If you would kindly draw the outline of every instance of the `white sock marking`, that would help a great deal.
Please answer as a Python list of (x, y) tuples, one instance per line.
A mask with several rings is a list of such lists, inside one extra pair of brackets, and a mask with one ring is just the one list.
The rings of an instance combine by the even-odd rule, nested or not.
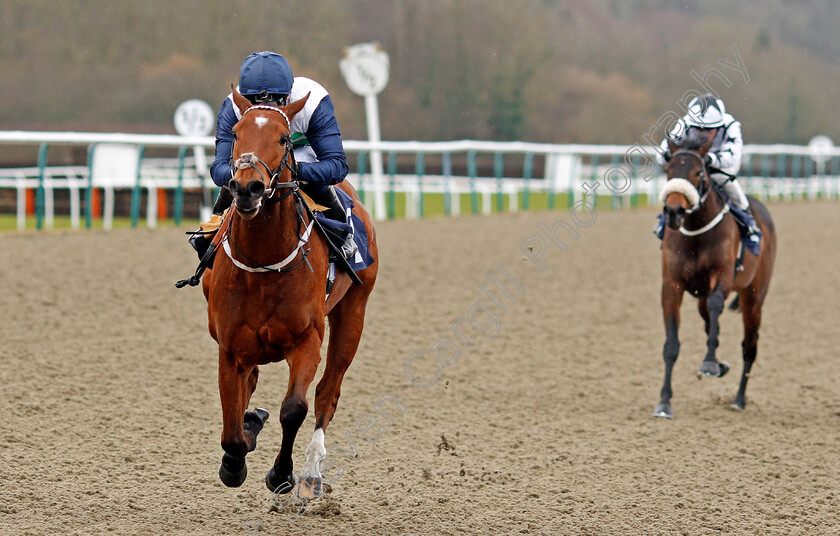
[(306, 458), (303, 468), (301, 472), (301, 477), (321, 477), (319, 465), (320, 461), (326, 456), (326, 451), (324, 442), (325, 438), (324, 431), (318, 427), (313, 434), (312, 439), (305, 452)]

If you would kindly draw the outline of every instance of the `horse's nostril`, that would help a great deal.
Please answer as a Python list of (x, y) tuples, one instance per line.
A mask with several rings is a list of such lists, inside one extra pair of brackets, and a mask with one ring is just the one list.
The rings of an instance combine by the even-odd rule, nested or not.
[(258, 181), (251, 182), (248, 187), (248, 190), (251, 195), (255, 197), (261, 196), (265, 192), (265, 188), (264, 184)]
[(237, 182), (236, 182), (232, 180), (228, 183), (228, 187), (229, 189), (231, 194), (235, 196), (238, 195), (239, 186)]

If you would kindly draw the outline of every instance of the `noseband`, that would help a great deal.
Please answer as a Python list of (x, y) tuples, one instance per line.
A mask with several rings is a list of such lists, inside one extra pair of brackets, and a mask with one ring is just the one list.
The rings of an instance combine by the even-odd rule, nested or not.
[[(278, 201), (286, 197), (298, 189), (299, 183), (294, 177), (294, 171), (289, 163), (293, 148), (290, 136), (284, 136), (279, 143), (285, 148), (280, 164), (276, 168), (272, 169), (260, 158), (254, 153), (243, 153), (237, 160), (232, 163), (232, 173), (234, 174), (239, 170), (251, 168), (257, 170), (266, 186), (263, 197), (270, 200), (278, 189), (288, 188), (291, 190), (277, 199)], [(243, 116), (252, 110), (259, 109), (270, 110), (281, 114), (290, 130), (290, 122), (288, 116), (281, 109), (266, 105), (255, 105), (244, 112)], [(293, 180), (286, 182), (277, 182), (285, 167), (292, 172)], [(264, 167), (266, 173), (262, 172)]]

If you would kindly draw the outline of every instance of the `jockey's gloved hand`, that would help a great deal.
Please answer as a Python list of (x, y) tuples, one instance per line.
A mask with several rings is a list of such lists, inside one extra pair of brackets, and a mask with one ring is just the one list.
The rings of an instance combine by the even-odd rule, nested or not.
[(718, 162), (718, 160), (715, 154), (710, 153), (705, 156), (704, 160), (707, 167), (716, 167)]

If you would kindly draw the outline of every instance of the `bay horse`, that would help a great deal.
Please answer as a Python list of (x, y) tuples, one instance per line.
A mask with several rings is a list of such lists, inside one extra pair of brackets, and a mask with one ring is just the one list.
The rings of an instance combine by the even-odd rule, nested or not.
[(722, 378), (730, 368), (727, 363), (718, 362), (715, 355), (718, 344), (719, 321), (728, 293), (735, 291), (738, 295), (731, 308), (739, 302), (743, 317), (744, 337), (742, 344), (743, 368), (739, 389), (731, 407), (742, 411), (746, 405), (745, 393), (750, 372), (757, 355), (757, 344), (763, 303), (767, 294), (774, 266), (776, 249), (776, 234), (773, 221), (767, 208), (755, 198), (749, 197), (750, 208), (763, 234), (758, 257), (746, 252), (740, 271), (736, 268), (740, 247), (740, 231), (724, 200), (712, 184), (704, 159), (713, 141), (712, 136), (692, 129), (678, 144), (669, 138), (668, 145), (672, 157), (665, 167), (668, 179), (661, 194), (667, 224), (662, 245), (662, 285), (661, 298), (666, 336), (663, 352), (665, 372), (660, 401), (652, 414), (657, 417), (673, 418), (671, 376), (680, 348), (678, 334), (683, 293), (687, 291), (699, 300), (698, 307), (705, 324), (707, 339), (707, 352), (697, 374)]
[(221, 445), (225, 453), (218, 471), (222, 482), (229, 487), (241, 486), (247, 475), (246, 454), (255, 449), (257, 436), (269, 416), (265, 409), (247, 409), (259, 377), (259, 366), (285, 360), (289, 368), (288, 387), (280, 409), (282, 440), (279, 454), (264, 480), (272, 492), (284, 493), (295, 489), (292, 455), (294, 440), (308, 412), (307, 393), (321, 360), (320, 351), (328, 317), (330, 330), (325, 369), (315, 391), (315, 431), (305, 453), (305, 460), (295, 492), (308, 500), (321, 495), (322, 477), (319, 464), (326, 455), (325, 432), (336, 410), (342, 380), (357, 351), (363, 328), (366, 306), (378, 272), (378, 252), (373, 224), (352, 186), (346, 181), (337, 185), (354, 199), (354, 213), (360, 216), (367, 229), (368, 245), (374, 264), (356, 273), (363, 284), (354, 286), (346, 273), (337, 273), (331, 293), (326, 297), (329, 252), (326, 240), (314, 231), (310, 213), (302, 207), (292, 169), (291, 123), (309, 96), (284, 106), (254, 105), (233, 89), (233, 101), (243, 115), (234, 127), (233, 174), (228, 187), (235, 200), (219, 232), (226, 232), (228, 243), (203, 278), (203, 291), (208, 304), (209, 333), (218, 344), (219, 358), (218, 376), (223, 422)]

